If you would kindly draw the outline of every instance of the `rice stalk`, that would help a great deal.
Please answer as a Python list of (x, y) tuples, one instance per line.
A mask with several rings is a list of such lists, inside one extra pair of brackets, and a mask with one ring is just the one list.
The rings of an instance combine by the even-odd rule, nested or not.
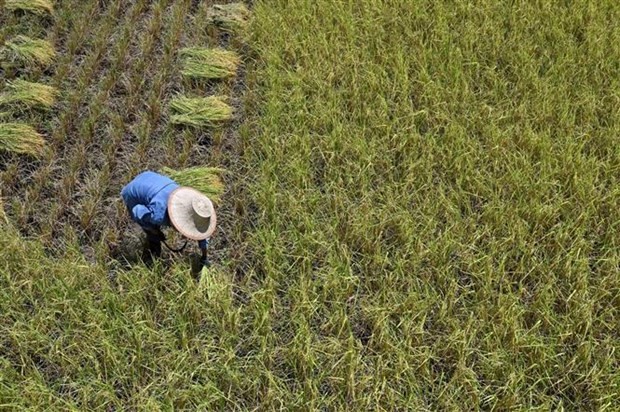
[(18, 35), (6, 43), (0, 55), (3, 59), (7, 59), (11, 61), (27, 65), (31, 64), (46, 67), (52, 63), (56, 53), (54, 48), (51, 43), (45, 40), (35, 39), (22, 35)]
[(2, 196), (2, 191), (0, 188), (0, 223), (8, 224), (8, 219), (4, 210), (4, 200)]
[(201, 192), (210, 198), (213, 202), (217, 203), (221, 200), (221, 196), (224, 190), (224, 186), (221, 180), (221, 175), (224, 171), (223, 169), (211, 167), (198, 166), (180, 170), (176, 170), (166, 167), (162, 168), (161, 172), (169, 177), (181, 185), (191, 187)]
[(46, 109), (51, 108), (54, 104), (58, 93), (57, 89), (51, 86), (26, 81), (18, 79), (7, 83), (8, 90), (0, 95), (0, 106), (5, 105), (19, 105), (31, 108), (37, 107)]
[(10, 11), (16, 11), (20, 10), (43, 16), (44, 15), (52, 14), (54, 10), (53, 3), (47, 0), (5, 0), (5, 8)]
[(237, 53), (219, 48), (210, 49), (208, 48), (192, 47), (183, 49), (179, 52), (183, 60), (181, 73), (191, 78), (216, 79), (230, 77), (235, 75), (240, 59)]
[(234, 32), (245, 28), (249, 21), (251, 13), (243, 3), (231, 3), (229, 4), (220, 4), (211, 6), (208, 11), (208, 22), (215, 25), (225, 31)]
[(216, 123), (228, 120), (232, 118), (233, 108), (223, 101), (226, 97), (218, 96), (210, 96), (205, 98), (198, 98), (178, 97), (172, 100), (170, 104), (170, 109), (176, 113), (171, 116), (171, 122), (174, 124), (179, 124), (199, 127), (206, 126), (212, 126)]
[(0, 123), (0, 150), (22, 154), (38, 155), (42, 153), (46, 145), (42, 135), (29, 125), (18, 123)]

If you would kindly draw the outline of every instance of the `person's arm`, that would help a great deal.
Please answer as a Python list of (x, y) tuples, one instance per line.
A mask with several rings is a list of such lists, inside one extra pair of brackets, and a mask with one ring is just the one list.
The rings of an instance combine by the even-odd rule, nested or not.
[(155, 226), (151, 220), (152, 213), (150, 209), (143, 205), (139, 204), (135, 206), (131, 211), (132, 219), (141, 226), (145, 228), (152, 228)]
[(157, 215), (162, 215), (164, 214), (158, 213), (150, 208), (140, 204), (138, 204), (132, 209), (131, 213), (133, 220), (139, 224), (144, 228), (148, 230), (151, 229), (154, 231), (160, 232), (159, 229), (163, 222), (162, 218)]

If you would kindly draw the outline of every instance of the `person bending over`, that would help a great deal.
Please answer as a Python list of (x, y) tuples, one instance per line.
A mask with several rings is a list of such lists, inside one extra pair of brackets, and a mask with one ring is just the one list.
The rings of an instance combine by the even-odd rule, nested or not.
[(146, 257), (150, 259), (161, 256), (161, 242), (166, 240), (161, 228), (171, 226), (188, 239), (196, 240), (201, 251), (201, 257), (200, 262), (202, 266), (208, 266), (207, 251), (209, 241), (215, 230), (217, 219), (212, 201), (206, 196), (197, 190), (190, 187), (181, 186), (168, 177), (151, 171), (145, 171), (138, 175), (122, 189), (121, 196), (133, 221), (139, 224), (146, 234)]

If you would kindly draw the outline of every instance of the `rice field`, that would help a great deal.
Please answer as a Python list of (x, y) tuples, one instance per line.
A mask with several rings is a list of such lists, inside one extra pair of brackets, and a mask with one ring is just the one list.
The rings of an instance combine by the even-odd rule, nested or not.
[[(620, 27), (620, 2), (576, 0), (568, 3), (433, 1), (354, 2), (261, 0), (245, 3), (182, 0), (82, 1), (4, 0), (0, 8), (0, 228), (0, 410), (546, 410), (619, 411), (620, 207), (618, 138), (620, 130)], [(178, 254), (168, 252), (151, 268), (139, 261), (141, 236), (119, 199), (120, 187), (143, 169), (160, 171), (210, 194), (217, 200), (219, 227), (210, 247), (212, 266), (197, 279), (190, 269), (195, 249)], [(172, 245), (182, 241), (169, 232)]]

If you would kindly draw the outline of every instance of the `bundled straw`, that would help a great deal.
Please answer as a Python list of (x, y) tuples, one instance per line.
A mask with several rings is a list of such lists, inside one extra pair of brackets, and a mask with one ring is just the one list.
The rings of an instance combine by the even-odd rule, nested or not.
[(240, 59), (237, 53), (218, 48), (212, 49), (195, 47), (181, 49), (180, 53), (182, 60), (182, 68), (181, 73), (186, 76), (193, 78), (214, 79), (230, 77), (235, 75)]
[(34, 129), (26, 124), (16, 123), (0, 123), (0, 150), (22, 154), (40, 155), (46, 146), (43, 136)]
[(228, 4), (213, 5), (208, 11), (208, 22), (213, 24), (226, 31), (234, 32), (245, 28), (249, 21), (251, 14), (247, 7), (242, 3), (232, 3)]
[(170, 104), (170, 108), (175, 114), (170, 117), (173, 124), (180, 124), (192, 126), (211, 126), (218, 122), (226, 121), (232, 118), (233, 108), (223, 101), (226, 97), (218, 96), (212, 96), (204, 98), (198, 98), (178, 97), (172, 100)]
[(19, 79), (7, 83), (7, 91), (0, 95), (0, 106), (7, 105), (19, 105), (31, 108), (36, 107), (47, 109), (54, 105), (57, 94), (57, 89), (51, 86), (26, 81)]
[(162, 173), (168, 176), (182, 186), (189, 186), (201, 192), (210, 198), (213, 202), (218, 203), (223, 192), (224, 188), (223, 184), (221, 180), (221, 175), (224, 171), (223, 169), (210, 167), (199, 166), (180, 170), (176, 170), (166, 167), (162, 168)]
[(53, 46), (48, 41), (35, 39), (30, 38), (22, 35), (19, 35), (8, 41), (0, 54), (4, 58), (24, 64), (32, 64), (47, 67), (52, 63), (56, 53)]
[(52, 14), (54, 10), (53, 4), (47, 0), (5, 0), (5, 8), (10, 11), (15, 11), (20, 10), (29, 12), (38, 15), (43, 15)]

